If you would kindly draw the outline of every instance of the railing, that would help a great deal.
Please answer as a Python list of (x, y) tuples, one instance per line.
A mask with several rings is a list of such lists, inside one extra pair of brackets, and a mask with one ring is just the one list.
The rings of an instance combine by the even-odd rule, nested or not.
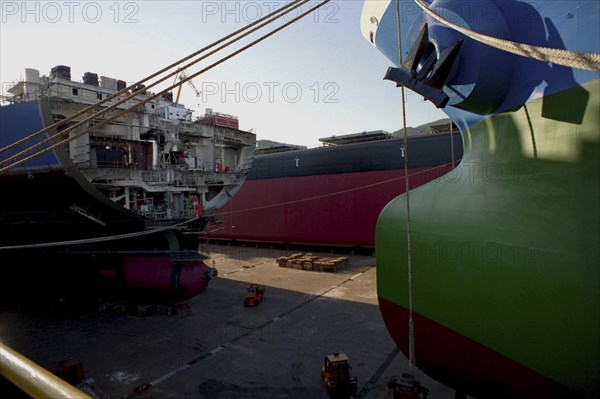
[(97, 180), (133, 182), (138, 181), (152, 186), (161, 185), (167, 185), (177, 187), (187, 187), (189, 186), (196, 187), (215, 184), (232, 185), (241, 177), (239, 173), (235, 172), (226, 172), (222, 173), (214, 172), (194, 171), (168, 170), (143, 170), (110, 168), (82, 169), (82, 173), (91, 181)]
[(198, 210), (190, 205), (179, 211), (172, 210), (169, 212), (164, 205), (155, 206), (152, 204), (147, 204), (143, 207), (132, 209), (137, 213), (149, 219), (160, 221), (167, 220), (180, 219), (184, 220), (189, 219), (197, 215)]
[(20, 389), (29, 396), (33, 398), (74, 398), (91, 399), (91, 397), (61, 379), (17, 352), (0, 342), (0, 375)]
[(131, 166), (129, 166), (123, 161), (96, 161), (97, 167), (97, 168), (104, 169), (124, 169), (131, 168)]

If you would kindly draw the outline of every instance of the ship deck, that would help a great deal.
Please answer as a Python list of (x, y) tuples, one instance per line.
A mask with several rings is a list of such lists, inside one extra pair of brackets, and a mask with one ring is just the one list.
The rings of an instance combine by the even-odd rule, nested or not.
[[(156, 397), (187, 398), (328, 398), (322, 385), (320, 371), (325, 356), (337, 352), (347, 352), (352, 366), (352, 375), (358, 377), (358, 399), (388, 397), (387, 386), (392, 377), (398, 377), (408, 369), (408, 361), (399, 351), (386, 330), (377, 305), (375, 259), (371, 256), (342, 254), (350, 258), (350, 265), (335, 274), (280, 268), (274, 259), (300, 251), (247, 246), (243, 247), (213, 244), (206, 247), (220, 274), (203, 293), (189, 301), (190, 311), (176, 316), (156, 315), (137, 316), (125, 313), (102, 313), (94, 309), (50, 301), (33, 304), (1, 304), (0, 313), (2, 341), (44, 367), (50, 368), (69, 358), (81, 360), (85, 371), (84, 391), (98, 398)], [(247, 308), (242, 305), (248, 282), (266, 285), (265, 300), (256, 307)], [(429, 398), (452, 398), (455, 392), (417, 371), (417, 376), (431, 392)]]

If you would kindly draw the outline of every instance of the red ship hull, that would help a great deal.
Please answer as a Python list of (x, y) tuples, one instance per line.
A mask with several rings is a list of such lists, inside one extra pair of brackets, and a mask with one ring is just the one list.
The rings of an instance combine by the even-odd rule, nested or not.
[[(378, 216), (386, 204), (405, 191), (403, 160), (399, 150), (403, 140), (386, 140), (385, 142), (365, 143), (320, 149), (291, 152), (274, 156), (260, 156), (256, 158), (251, 174), (238, 193), (222, 208), (217, 216), (219, 222), (209, 225), (206, 238), (211, 239), (332, 246), (374, 247), (375, 229)], [(415, 157), (409, 164), (409, 182), (412, 189), (444, 175), (452, 169), (450, 135), (419, 137), (420, 146), (425, 154), (420, 160)], [(461, 159), (462, 147), (455, 137), (456, 163)], [(377, 165), (371, 165), (371, 158), (377, 158)], [(389, 152), (389, 148), (395, 148), (395, 152)]]

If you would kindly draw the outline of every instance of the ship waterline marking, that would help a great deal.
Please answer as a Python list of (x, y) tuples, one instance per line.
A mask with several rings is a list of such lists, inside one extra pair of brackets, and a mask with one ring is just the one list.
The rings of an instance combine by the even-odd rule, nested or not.
[[(203, 1), (201, 13), (203, 23), (212, 22), (217, 22), (226, 23), (230, 22), (241, 23), (252, 23), (280, 9), (287, 4), (286, 2), (270, 1)], [(339, 11), (339, 5), (335, 2), (331, 2), (318, 9), (314, 10), (312, 19), (314, 23), (339, 23), (337, 16)], [(297, 17), (307, 10), (310, 6), (305, 4), (304, 8), (301, 6), (283, 16), (283, 21), (288, 22)]]
[(123, 23), (138, 23), (139, 4), (136, 2), (82, 2), (76, 1), (52, 2), (32, 2), (2, 1), (0, 5), (2, 23), (14, 22), (27, 23), (48, 23), (52, 24), (61, 23), (77, 23), (81, 22), (92, 23), (106, 22)]
[(257, 103), (261, 102), (274, 103), (278, 102), (293, 103), (298, 103), (305, 97), (314, 103), (333, 104), (339, 103), (337, 96), (340, 89), (338, 84), (334, 82), (329, 82), (323, 83), (315, 82), (308, 86), (295, 82), (264, 82), (260, 83), (256, 82), (248, 82), (244, 83), (238, 82), (233, 83), (221, 82), (203, 82), (201, 86), (201, 98), (204, 103), (210, 101), (219, 100), (223, 103)]

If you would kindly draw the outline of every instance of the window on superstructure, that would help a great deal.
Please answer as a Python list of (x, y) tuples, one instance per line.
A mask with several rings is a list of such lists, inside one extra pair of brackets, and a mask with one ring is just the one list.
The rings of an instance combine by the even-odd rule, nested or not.
[(75, 97), (76, 96), (78, 95), (78, 89), (76, 88), (72, 88), (72, 93)]

